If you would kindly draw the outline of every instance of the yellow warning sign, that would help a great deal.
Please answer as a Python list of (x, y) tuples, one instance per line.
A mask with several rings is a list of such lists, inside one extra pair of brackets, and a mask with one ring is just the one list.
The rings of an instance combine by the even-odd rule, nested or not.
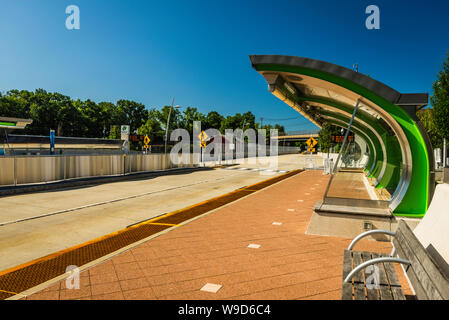
[(203, 131), (199, 134), (198, 138), (200, 139), (200, 146), (201, 148), (205, 148), (206, 146), (206, 141), (208, 137), (206, 133)]
[(207, 140), (208, 137), (206, 133), (204, 132), (206, 131), (202, 131), (199, 135), (198, 137), (202, 142)]
[(146, 135), (144, 139), (144, 144), (147, 145), (150, 143), (151, 139)]
[(306, 142), (306, 143), (309, 147), (309, 149), (313, 148), (317, 143), (317, 141), (312, 137), (310, 137)]

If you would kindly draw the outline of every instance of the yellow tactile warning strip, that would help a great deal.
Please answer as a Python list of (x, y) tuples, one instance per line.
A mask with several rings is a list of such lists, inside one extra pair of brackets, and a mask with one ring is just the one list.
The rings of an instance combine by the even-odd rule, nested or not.
[(113, 233), (67, 249), (7, 270), (0, 272), (0, 299), (5, 299), (33, 287), (57, 277), (66, 273), (66, 267), (72, 265), (81, 266), (143, 239), (169, 228), (177, 226), (183, 222), (246, 196), (299, 173), (304, 170), (295, 170), (261, 182), (256, 184), (238, 189), (229, 193), (197, 204), (189, 207), (166, 214)]

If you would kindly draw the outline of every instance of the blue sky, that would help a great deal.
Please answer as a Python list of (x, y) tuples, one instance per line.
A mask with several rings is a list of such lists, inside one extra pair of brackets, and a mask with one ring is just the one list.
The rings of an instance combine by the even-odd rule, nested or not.
[[(431, 86), (449, 47), (449, 5), (449, 1), (369, 1), (357, 0), (325, 1), (296, 0), (282, 1), (218, 1), (180, 0), (176, 1), (110, 0), (0, 0), (0, 91), (6, 91), (14, 88), (32, 90), (39, 88), (63, 93), (72, 97), (97, 101), (115, 101), (123, 98), (142, 102), (148, 107), (159, 107), (169, 104), (174, 95), (176, 104), (196, 107), (204, 114), (213, 109), (225, 115), (251, 110), (258, 118), (281, 119), (296, 117), (298, 114), (268, 92), (265, 80), (251, 67), (248, 54), (285, 54), (324, 60), (351, 68), (354, 63), (359, 63), (359, 71), (387, 84), (400, 92), (431, 92)], [(365, 26), (365, 8), (372, 3), (380, 7), (381, 14), (381, 30), (367, 30)], [(81, 29), (69, 31), (65, 27), (65, 8), (72, 4), (79, 6), (81, 13)], [(276, 121), (286, 126), (287, 130), (300, 130), (314, 128), (306, 119), (299, 119), (286, 121)]]

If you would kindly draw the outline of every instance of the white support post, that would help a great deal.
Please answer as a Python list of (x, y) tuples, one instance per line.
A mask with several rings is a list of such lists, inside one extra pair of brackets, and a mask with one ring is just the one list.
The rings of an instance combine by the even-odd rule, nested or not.
[(447, 160), (447, 142), (446, 138), (444, 138), (443, 147), (443, 168), (444, 168), (448, 165)]

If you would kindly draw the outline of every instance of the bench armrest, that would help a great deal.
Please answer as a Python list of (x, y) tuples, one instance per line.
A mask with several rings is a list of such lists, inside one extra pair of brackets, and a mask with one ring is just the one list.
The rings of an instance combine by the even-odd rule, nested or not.
[(387, 257), (380, 257), (382, 258), (378, 258), (372, 259), (361, 264), (352, 270), (344, 280), (345, 283), (349, 283), (357, 272), (371, 265), (379, 263), (388, 262), (404, 264), (409, 265), (411, 264), (411, 262), (407, 260), (399, 258)]
[(395, 236), (395, 232), (390, 231), (386, 230), (382, 230), (378, 229), (379, 230), (371, 230), (363, 233), (359, 235), (355, 238), (353, 240), (349, 246), (347, 250), (351, 251), (352, 249), (355, 245), (358, 242), (363, 238), (370, 235), (375, 234), (386, 234), (391, 236)]

